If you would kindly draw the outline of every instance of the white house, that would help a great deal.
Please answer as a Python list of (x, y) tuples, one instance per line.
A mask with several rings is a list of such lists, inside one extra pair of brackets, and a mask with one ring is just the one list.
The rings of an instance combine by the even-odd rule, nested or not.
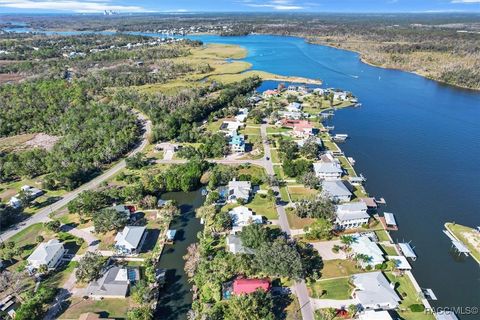
[(140, 273), (138, 268), (129, 268), (114, 266), (106, 270), (100, 279), (92, 281), (86, 289), (86, 294), (93, 299), (113, 298), (118, 299), (124, 298), (128, 295), (130, 286), (131, 284), (140, 279)]
[(233, 234), (243, 229), (243, 227), (249, 225), (253, 223), (259, 224), (263, 223), (263, 218), (261, 215), (257, 215), (250, 209), (244, 206), (239, 206), (230, 210), (229, 213), (232, 219), (232, 232)]
[(127, 255), (139, 253), (144, 240), (146, 236), (146, 227), (142, 226), (126, 226), (121, 232), (117, 233), (115, 239), (115, 243), (114, 247), (118, 253)]
[(313, 168), (316, 176), (321, 179), (326, 180), (336, 180), (340, 179), (343, 173), (343, 171), (341, 165), (337, 162), (332, 162), (318, 161), (320, 162), (313, 163)]
[(364, 311), (359, 313), (359, 320), (393, 320), (392, 316), (387, 312), (389, 311), (381, 310), (366, 310)]
[(322, 195), (327, 197), (331, 199), (332, 201), (337, 202), (347, 202), (351, 200), (352, 194), (348, 188), (345, 185), (342, 180), (326, 180), (322, 182)]
[(22, 206), (22, 203), (20, 199), (16, 196), (12, 196), (9, 201), (9, 205), (14, 208), (18, 209), (19, 208)]
[(59, 263), (65, 252), (64, 245), (56, 239), (52, 239), (47, 242), (41, 243), (32, 253), (27, 259), (28, 263), (28, 267), (30, 270), (37, 269), (42, 265), (46, 265), (50, 269), (54, 269)]
[(334, 92), (334, 98), (335, 100), (339, 100), (343, 101), (347, 99), (347, 97), (348, 93), (343, 91), (338, 91), (340, 92)]
[(337, 205), (336, 210), (336, 218), (335, 222), (337, 229), (342, 229), (359, 228), (364, 224), (368, 223), (370, 217), (367, 211), (367, 207), (365, 203), (361, 201), (357, 202), (351, 202), (343, 204)]
[(248, 113), (248, 109), (246, 108), (240, 108), (239, 111), (235, 117), (236, 121), (241, 123), (245, 122), (246, 118), (247, 120)]
[(360, 261), (360, 263), (364, 268), (368, 266), (373, 267), (379, 264), (382, 264), (385, 260), (383, 251), (379, 248), (377, 244), (370, 239), (370, 238), (366, 236), (354, 235), (354, 240), (351, 245), (352, 252), (356, 255), (364, 255), (369, 257), (369, 261)]
[(227, 120), (223, 122), (220, 128), (220, 131), (225, 133), (227, 136), (231, 136), (236, 135), (237, 131), (242, 127), (244, 126), (244, 123), (240, 122), (236, 120), (234, 121)]
[(300, 112), (302, 109), (302, 105), (300, 103), (296, 102), (292, 102), (286, 107), (287, 111), (292, 112)]
[(228, 183), (228, 195), (227, 202), (232, 203), (236, 202), (240, 199), (241, 199), (246, 202), (250, 199), (250, 195), (252, 190), (251, 183), (250, 181), (239, 181), (233, 180)]
[(395, 291), (392, 284), (385, 277), (382, 272), (370, 272), (368, 273), (356, 274), (352, 276), (352, 282), (356, 287), (352, 295), (362, 306), (364, 309), (371, 310), (377, 310), (381, 309), (386, 310), (397, 308), (401, 299)]

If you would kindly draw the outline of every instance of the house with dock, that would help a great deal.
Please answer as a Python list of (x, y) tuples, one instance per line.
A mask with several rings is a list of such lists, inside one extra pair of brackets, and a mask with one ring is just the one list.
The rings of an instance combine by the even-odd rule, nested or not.
[(377, 244), (371, 240), (368, 236), (364, 235), (360, 235), (356, 234), (358, 235), (354, 235), (354, 240), (351, 245), (352, 252), (356, 257), (362, 256), (367, 258), (365, 259), (360, 259), (359, 262), (363, 269), (369, 266), (373, 268), (378, 265), (382, 264), (385, 260), (384, 254)]
[(399, 305), (401, 299), (396, 292), (394, 288), (383, 274), (384, 273), (378, 271), (376, 272), (371, 272), (353, 275), (351, 279), (353, 284), (355, 287), (354, 291), (352, 295), (361, 305), (365, 310), (385, 310), (396, 309)]
[(367, 212), (368, 208), (364, 202), (351, 202), (338, 205), (337, 204), (336, 211), (335, 225), (337, 229), (342, 230), (346, 229), (359, 228), (363, 225), (369, 223), (370, 216)]

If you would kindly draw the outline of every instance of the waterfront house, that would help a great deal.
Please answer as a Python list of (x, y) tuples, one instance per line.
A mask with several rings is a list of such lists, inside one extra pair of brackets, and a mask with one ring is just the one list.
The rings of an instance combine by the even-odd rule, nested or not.
[(298, 120), (300, 119), (305, 115), (301, 112), (294, 112), (284, 111), (280, 111), (279, 114), (282, 118), (293, 120)]
[(341, 230), (345, 229), (358, 228), (363, 225), (368, 223), (370, 217), (367, 211), (367, 205), (363, 202), (350, 202), (343, 204), (337, 205), (336, 210), (336, 217), (335, 222), (336, 228)]
[(327, 197), (331, 199), (332, 201), (337, 202), (347, 202), (351, 200), (352, 194), (348, 188), (347, 188), (342, 180), (335, 180), (327, 181), (327, 180), (322, 182), (322, 195)]
[(116, 298), (124, 298), (128, 295), (131, 284), (139, 280), (140, 276), (138, 268), (128, 268), (116, 266), (112, 266), (105, 271), (100, 279), (92, 281), (89, 285), (86, 290), (87, 295), (93, 299)]
[(315, 130), (316, 130), (309, 121), (305, 120), (300, 120), (282, 119), (280, 123), (282, 127), (291, 128), (294, 130), (290, 133), (294, 136), (300, 138), (306, 138), (315, 134)]
[(392, 316), (385, 310), (365, 310), (359, 314), (359, 320), (393, 320)]
[(241, 199), (242, 201), (247, 202), (249, 201), (252, 190), (251, 182), (249, 181), (241, 181), (233, 180), (228, 183), (228, 195), (227, 202), (232, 203), (234, 203)]
[(253, 254), (255, 251), (253, 249), (243, 246), (242, 242), (239, 236), (235, 234), (231, 234), (227, 236), (226, 241), (227, 250), (232, 253), (235, 254)]
[(258, 224), (263, 224), (263, 218), (261, 215), (257, 215), (250, 209), (244, 206), (238, 206), (228, 211), (232, 221), (232, 229), (231, 233), (234, 234), (237, 232), (242, 230), (244, 226), (249, 225), (253, 223)]
[(397, 270), (404, 271), (408, 271), (412, 269), (412, 268), (406, 257), (402, 256), (387, 256), (388, 260), (394, 261), (395, 263), (395, 267)]
[(230, 138), (229, 144), (232, 152), (237, 153), (241, 153), (245, 152), (245, 139), (243, 135), (237, 135), (235, 132)]
[(49, 270), (54, 269), (57, 267), (66, 251), (62, 243), (61, 243), (56, 239), (52, 239), (47, 242), (44, 242), (38, 245), (38, 246), (27, 259), (28, 265), (28, 269), (31, 271), (38, 269), (43, 265), (46, 265)]
[(302, 109), (302, 105), (300, 103), (296, 102), (292, 102), (286, 107), (287, 111), (292, 112), (300, 112)]
[(362, 235), (354, 235), (354, 240), (351, 245), (352, 253), (356, 256), (362, 255), (369, 258), (365, 260), (359, 260), (360, 265), (364, 268), (368, 267), (366, 266), (374, 267), (377, 265), (382, 264), (385, 260), (383, 252), (376, 243), (372, 241), (369, 237)]
[(115, 244), (114, 246), (117, 252), (117, 253), (126, 255), (137, 254), (139, 253), (144, 240), (146, 236), (146, 227), (142, 226), (126, 226), (123, 230), (116, 235), (115, 240)]
[(313, 92), (319, 95), (323, 95), (325, 92), (325, 90), (321, 88), (315, 88), (314, 87)]
[(352, 282), (355, 287), (354, 291), (352, 295), (361, 305), (365, 310), (388, 310), (397, 308), (401, 299), (395, 291), (393, 286), (385, 277), (381, 271), (357, 274), (352, 276)]
[(233, 293), (236, 295), (249, 294), (254, 292), (257, 290), (261, 290), (266, 292), (270, 291), (271, 287), (271, 284), (269, 279), (236, 279), (233, 283)]
[(336, 180), (340, 179), (343, 173), (342, 167), (341, 166), (338, 162), (334, 161), (329, 162), (331, 161), (325, 162), (327, 161), (320, 160), (319, 162), (313, 163), (313, 168), (316, 176), (321, 179), (326, 180)]
[(334, 100), (338, 100), (343, 101), (347, 100), (348, 94), (348, 93), (343, 91), (340, 91), (332, 93), (334, 94)]

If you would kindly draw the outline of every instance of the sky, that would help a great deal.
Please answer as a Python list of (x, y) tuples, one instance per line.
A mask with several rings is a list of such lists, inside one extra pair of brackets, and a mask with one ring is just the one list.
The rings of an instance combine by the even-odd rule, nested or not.
[(85, 1), (77, 0), (0, 0), (0, 13), (44, 13), (48, 12), (57, 13), (94, 13), (109, 10), (120, 12), (480, 12), (480, 0), (89, 0)]

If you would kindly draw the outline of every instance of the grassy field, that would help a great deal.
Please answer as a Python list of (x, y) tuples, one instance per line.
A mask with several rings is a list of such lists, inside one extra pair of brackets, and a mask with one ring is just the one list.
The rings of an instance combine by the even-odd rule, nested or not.
[(387, 234), (387, 231), (383, 230), (376, 230), (375, 233), (377, 236), (379, 240), (379, 241), (383, 242), (384, 241), (390, 241), (390, 240)]
[(267, 219), (274, 220), (278, 219), (278, 215), (275, 206), (274, 199), (267, 196), (263, 199), (260, 194), (256, 194), (251, 202), (246, 205), (248, 208), (252, 209), (255, 213), (266, 217)]
[(102, 313), (105, 317), (119, 319), (126, 319), (126, 314), (128, 310), (133, 304), (130, 299), (107, 299), (95, 301), (93, 300), (84, 300), (80, 298), (72, 298), (71, 303), (69, 307), (64, 313), (59, 316), (59, 319), (78, 319), (81, 314), (89, 312), (98, 313)]
[(356, 273), (366, 272), (361, 269), (356, 267), (355, 261), (348, 260), (336, 259), (334, 260), (328, 260), (324, 261), (324, 266), (321, 272), (322, 274), (322, 279), (350, 276)]
[(400, 309), (399, 314), (401, 317), (407, 320), (427, 320), (434, 319), (434, 316), (431, 314), (427, 314), (423, 312), (410, 312), (409, 307), (413, 304), (421, 304), (421, 300), (420, 300), (416, 291), (408, 276), (404, 275), (405, 276), (395, 277), (392, 273), (388, 272), (385, 275), (391, 283), (395, 283), (395, 289), (399, 295), (402, 299), (399, 309)]
[(332, 279), (324, 280), (319, 280), (314, 283), (308, 285), (308, 287), (310, 294), (313, 298), (342, 300), (351, 298), (352, 287), (349, 282), (350, 278), (348, 276), (343, 278)]
[(288, 190), (292, 199), (292, 201), (296, 201), (314, 196), (314, 195), (318, 194), (318, 190), (307, 188), (303, 186), (288, 186)]
[(457, 239), (461, 241), (469, 249), (471, 253), (476, 259), (480, 264), (480, 233), (474, 229), (469, 227), (457, 224), (449, 223), (445, 223), (445, 227), (453, 233)]
[(300, 218), (293, 213), (291, 213), (287, 212), (287, 218), (291, 229), (302, 229), (307, 226), (308, 226), (314, 222), (315, 220), (316, 219), (306, 218)]

